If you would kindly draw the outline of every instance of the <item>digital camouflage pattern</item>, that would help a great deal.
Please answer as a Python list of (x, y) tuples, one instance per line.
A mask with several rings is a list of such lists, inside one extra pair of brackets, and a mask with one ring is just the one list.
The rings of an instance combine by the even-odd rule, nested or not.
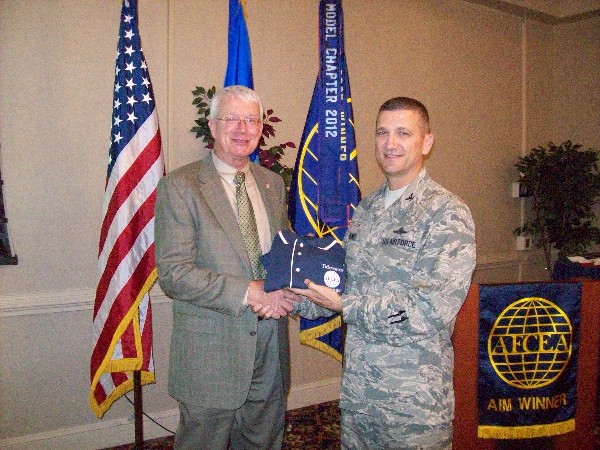
[[(348, 325), (344, 356), (344, 370), (340, 406), (344, 410), (402, 425), (407, 444), (430, 427), (436, 429), (448, 427), (448, 433), (452, 433), (451, 422), (454, 414), (453, 365), (454, 356), (451, 339), (456, 316), (465, 299), (475, 265), (474, 224), (468, 207), (456, 196), (432, 180), (423, 168), (420, 173), (408, 186), (402, 197), (385, 210), (384, 204), (386, 185), (362, 201), (355, 212), (345, 239), (348, 278), (343, 299), (343, 320)], [(311, 316), (324, 313), (322, 309), (305, 302), (301, 306), (301, 314)]]
[(452, 438), (451, 429), (448, 425), (437, 427), (408, 423), (405, 418), (398, 414), (391, 416), (386, 420), (379, 417), (374, 417), (348, 410), (342, 410), (341, 419), (341, 442), (343, 450), (378, 450), (382, 449), (421, 450), (452, 450)]

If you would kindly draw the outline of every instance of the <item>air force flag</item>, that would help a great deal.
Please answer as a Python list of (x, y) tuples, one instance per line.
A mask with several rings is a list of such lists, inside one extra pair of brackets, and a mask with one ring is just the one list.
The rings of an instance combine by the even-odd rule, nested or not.
[(245, 10), (244, 5), (246, 0), (229, 0), (229, 7), (228, 44), (228, 60), (224, 83), (224, 87), (232, 85), (241, 85), (253, 89), (253, 80), (251, 56), (250, 43), (248, 31), (245, 18)]
[[(360, 193), (350, 88), (344, 48), (342, 0), (320, 0), (319, 21), (320, 67), (303, 133), (291, 183), (289, 201), (289, 220), (298, 235), (331, 236), (341, 243), (354, 210), (360, 200)], [(343, 347), (340, 315), (331, 317), (314, 320), (300, 319), (301, 342), (318, 349), (341, 361)]]
[[(249, 35), (246, 20), (245, 0), (229, 0), (228, 46), (228, 59), (224, 82), (224, 87), (235, 85), (240, 85), (254, 90), (251, 52)], [(258, 146), (250, 156), (250, 160), (255, 163), (260, 163), (259, 158), (259, 149)]]

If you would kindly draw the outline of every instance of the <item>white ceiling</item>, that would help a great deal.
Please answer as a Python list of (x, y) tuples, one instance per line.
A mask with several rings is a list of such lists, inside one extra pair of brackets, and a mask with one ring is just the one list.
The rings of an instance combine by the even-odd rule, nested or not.
[(517, 15), (531, 17), (548, 23), (571, 22), (595, 16), (600, 16), (600, 0), (464, 0), (471, 3), (475, 3)]
[(504, 3), (510, 3), (541, 12), (561, 19), (587, 13), (600, 9), (600, 0), (505, 0)]

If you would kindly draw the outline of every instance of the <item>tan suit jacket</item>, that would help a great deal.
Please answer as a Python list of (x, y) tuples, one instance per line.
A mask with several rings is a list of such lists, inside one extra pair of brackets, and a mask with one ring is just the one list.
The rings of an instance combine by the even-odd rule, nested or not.
[[(202, 406), (228, 409), (236, 409), (243, 404), (247, 396), (253, 372), (256, 344), (257, 316), (241, 304), (252, 276), (250, 263), (241, 232), (218, 173), (209, 155), (202, 160), (177, 169), (161, 179), (158, 186), (155, 213), (155, 234), (156, 256), (160, 287), (173, 301), (173, 324), (169, 368), (169, 394), (179, 401)], [(250, 164), (250, 169), (255, 179), (267, 211), (272, 236), (287, 226), (285, 185), (280, 176), (256, 164)], [(289, 391), (289, 347), (286, 318), (276, 321), (279, 339), (279, 354), (272, 357), (281, 359), (284, 393)]]

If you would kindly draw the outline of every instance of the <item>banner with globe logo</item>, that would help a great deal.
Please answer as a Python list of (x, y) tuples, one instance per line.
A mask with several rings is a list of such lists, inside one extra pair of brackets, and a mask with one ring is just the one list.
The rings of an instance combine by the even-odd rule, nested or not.
[[(292, 229), (300, 236), (331, 237), (342, 243), (353, 213), (361, 198), (358, 173), (357, 152), (355, 141), (351, 90), (344, 47), (344, 33), (342, 0), (319, 0), (319, 49), (320, 59), (319, 70), (302, 136), (289, 191), (288, 216)], [(302, 343), (317, 349), (341, 361), (343, 352), (343, 332), (341, 315), (336, 314), (331, 317), (324, 317), (313, 320), (300, 318), (300, 339)]]
[(545, 437), (569, 432), (575, 430), (577, 359), (579, 344), (580, 310), (582, 291), (582, 283), (527, 283), (523, 284), (481, 285), (478, 360), (478, 409), (479, 415), (478, 438), (515, 439)]

